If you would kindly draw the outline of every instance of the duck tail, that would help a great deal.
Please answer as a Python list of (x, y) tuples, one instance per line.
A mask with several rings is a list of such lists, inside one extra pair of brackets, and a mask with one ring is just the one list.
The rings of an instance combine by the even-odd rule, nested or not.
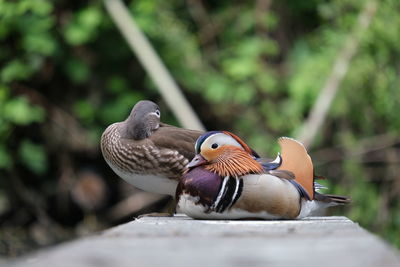
[(349, 197), (340, 195), (327, 194), (323, 194), (316, 192), (315, 191), (314, 199), (321, 202), (333, 204), (331, 205), (342, 205), (347, 204), (351, 202), (351, 200)]

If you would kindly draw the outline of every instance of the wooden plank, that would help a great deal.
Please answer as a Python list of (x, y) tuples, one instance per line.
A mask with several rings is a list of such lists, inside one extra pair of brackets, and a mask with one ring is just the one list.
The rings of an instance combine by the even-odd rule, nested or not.
[(363, 266), (400, 266), (400, 260), (399, 253), (374, 235), (363, 229), (357, 224), (344, 217), (312, 217), (301, 220), (257, 221), (223, 221), (193, 220), (185, 216), (180, 215), (173, 217), (145, 217), (111, 229), (94, 236), (78, 240), (39, 252), (9, 264), (8, 266), (97, 266), (116, 266), (120, 267), (129, 266), (235, 266), (292, 266), (296, 265), (319, 266)]

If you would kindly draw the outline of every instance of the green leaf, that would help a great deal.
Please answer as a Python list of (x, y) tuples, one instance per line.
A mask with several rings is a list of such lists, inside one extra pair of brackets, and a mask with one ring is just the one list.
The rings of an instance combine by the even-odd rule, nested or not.
[(227, 81), (221, 77), (216, 76), (212, 76), (209, 80), (206, 89), (204, 93), (205, 98), (212, 102), (217, 103), (222, 101), (226, 101), (231, 98), (229, 97), (233, 94), (232, 93), (231, 89)]
[(36, 33), (34, 34), (28, 34), (24, 36), (23, 43), (25, 50), (30, 52), (37, 53), (47, 56), (51, 55), (55, 52), (57, 44), (50, 34), (46, 33)]
[(107, 81), (107, 85), (105, 89), (109, 92), (112, 93), (120, 93), (129, 89), (129, 86), (127, 82), (127, 79), (119, 75), (114, 75)]
[(12, 165), (12, 159), (8, 152), (4, 146), (0, 146), (0, 169), (9, 169)]
[(101, 17), (102, 15), (101, 10), (95, 7), (90, 7), (88, 8), (83, 10), (79, 15), (78, 19), (80, 23), (81, 24), (88, 28), (90, 27), (91, 28), (97, 27), (101, 21)]
[(89, 123), (93, 121), (95, 117), (95, 110), (92, 104), (91, 104), (86, 100), (80, 100), (74, 104), (74, 112), (80, 119), (85, 121), (85, 122)]
[(237, 80), (242, 80), (251, 77), (257, 69), (258, 67), (257, 60), (251, 58), (247, 58), (243, 57), (244, 58), (234, 58), (228, 59), (224, 62), (223, 63), (224, 67), (224, 71), (230, 76), (230, 78)]
[(84, 9), (78, 13), (66, 27), (64, 30), (64, 36), (67, 42), (72, 45), (80, 45), (85, 43), (89, 41), (96, 36), (100, 22), (101, 24), (102, 13), (100, 9), (96, 7), (89, 7)]
[(43, 121), (45, 113), (41, 107), (35, 106), (30, 105), (25, 97), (18, 97), (11, 100), (5, 103), (4, 110), (4, 117), (8, 120), (16, 124), (21, 125), (27, 125), (34, 122), (39, 122)]
[(85, 28), (80, 27), (78, 24), (71, 23), (65, 30), (64, 35), (67, 42), (72, 45), (78, 45), (82, 44), (86, 42), (91, 38)]
[(68, 75), (73, 82), (79, 84), (85, 82), (88, 78), (90, 74), (90, 70), (88, 66), (84, 61), (76, 59), (71, 59), (67, 61), (65, 65), (65, 69)]
[(51, 17), (40, 17), (34, 16), (31, 14), (23, 16), (15, 22), (18, 27), (18, 30), (23, 34), (43, 34), (45, 33), (50, 34), (49, 30), (51, 30), (55, 25), (55, 18)]
[(25, 1), (21, 1), (18, 3), (17, 12), (21, 15), (29, 11), (41, 16), (48, 15), (53, 9), (53, 7), (51, 1), (45, 0), (23, 0)]
[(0, 105), (3, 105), (9, 97), (10, 91), (10, 89), (6, 86), (0, 84)]
[(23, 164), (30, 170), (34, 173), (38, 175), (41, 175), (45, 173), (47, 169), (47, 156), (45, 151), (42, 145), (39, 145), (35, 144), (28, 140), (24, 140), (20, 145), (18, 153), (20, 159)]
[(30, 66), (17, 59), (14, 59), (1, 69), (0, 77), (2, 81), (7, 83), (12, 81), (19, 80), (25, 80), (30, 77), (33, 71)]
[(235, 102), (242, 104), (247, 104), (254, 98), (255, 92), (254, 88), (247, 84), (241, 84), (243, 85), (239, 85), (235, 90), (235, 93), (234, 98)]

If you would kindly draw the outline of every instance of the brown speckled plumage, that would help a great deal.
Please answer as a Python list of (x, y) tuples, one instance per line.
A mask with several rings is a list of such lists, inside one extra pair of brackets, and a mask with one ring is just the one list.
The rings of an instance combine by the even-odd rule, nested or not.
[[(101, 142), (101, 146), (104, 158), (120, 169), (126, 171), (133, 173), (150, 174), (162, 174), (171, 179), (178, 179), (189, 161), (194, 155), (194, 149), (193, 145), (196, 138), (187, 137), (187, 140), (180, 140), (177, 142), (173, 140), (173, 136), (168, 136), (168, 134), (173, 134), (172, 128), (164, 131), (166, 127), (175, 128), (174, 131), (183, 131), (184, 129), (164, 125), (157, 130), (148, 138), (141, 140), (137, 140), (122, 138), (119, 132), (121, 123), (114, 123), (107, 128), (102, 137)], [(174, 147), (174, 141), (176, 146), (179, 146), (179, 143), (186, 142), (192, 144), (185, 149), (181, 147)], [(192, 136), (196, 134), (196, 131), (193, 131)]]
[[(171, 180), (177, 184), (179, 178), (185, 169), (186, 164), (194, 157), (194, 144), (201, 132), (197, 131), (184, 129), (164, 124), (159, 122), (159, 114), (157, 117), (152, 109), (158, 110), (158, 106), (152, 102), (148, 101), (140, 101), (133, 109), (130, 116), (125, 121), (112, 124), (104, 132), (101, 139), (101, 150), (106, 161), (115, 172), (124, 179), (133, 185), (147, 191), (160, 193), (175, 194), (169, 190), (152, 190), (149, 180), (149, 187), (141, 184), (148, 182), (144, 179), (154, 179), (152, 177), (156, 177), (162, 181)], [(143, 178), (140, 182), (140, 184), (136, 184), (136, 177), (147, 175), (151, 176), (150, 178)]]

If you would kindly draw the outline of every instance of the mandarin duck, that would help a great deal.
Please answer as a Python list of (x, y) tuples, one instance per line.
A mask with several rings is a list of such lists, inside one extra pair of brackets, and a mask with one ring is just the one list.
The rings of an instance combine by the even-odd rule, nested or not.
[(196, 155), (188, 165), (189, 170), (182, 177), (178, 185), (176, 194), (177, 211), (196, 219), (244, 219), (248, 218), (267, 219), (295, 219), (305, 217), (322, 208), (330, 206), (348, 203), (350, 198), (342, 196), (323, 194), (316, 192), (321, 186), (314, 182), (314, 173), (312, 161), (305, 148), (301, 143), (291, 138), (281, 137), (278, 141), (282, 151), (275, 160), (266, 165), (239, 137), (229, 132), (223, 131), (214, 131), (206, 133), (199, 137), (195, 145)]
[(101, 148), (104, 159), (115, 173), (130, 184), (144, 191), (175, 196), (176, 187), (180, 178), (188, 163), (194, 156), (194, 146), (196, 139), (203, 133), (199, 131), (184, 129), (168, 125), (160, 122), (161, 113), (158, 105), (150, 101), (144, 100), (138, 102), (133, 108), (130, 114), (126, 120), (112, 124), (103, 132), (101, 139)]

